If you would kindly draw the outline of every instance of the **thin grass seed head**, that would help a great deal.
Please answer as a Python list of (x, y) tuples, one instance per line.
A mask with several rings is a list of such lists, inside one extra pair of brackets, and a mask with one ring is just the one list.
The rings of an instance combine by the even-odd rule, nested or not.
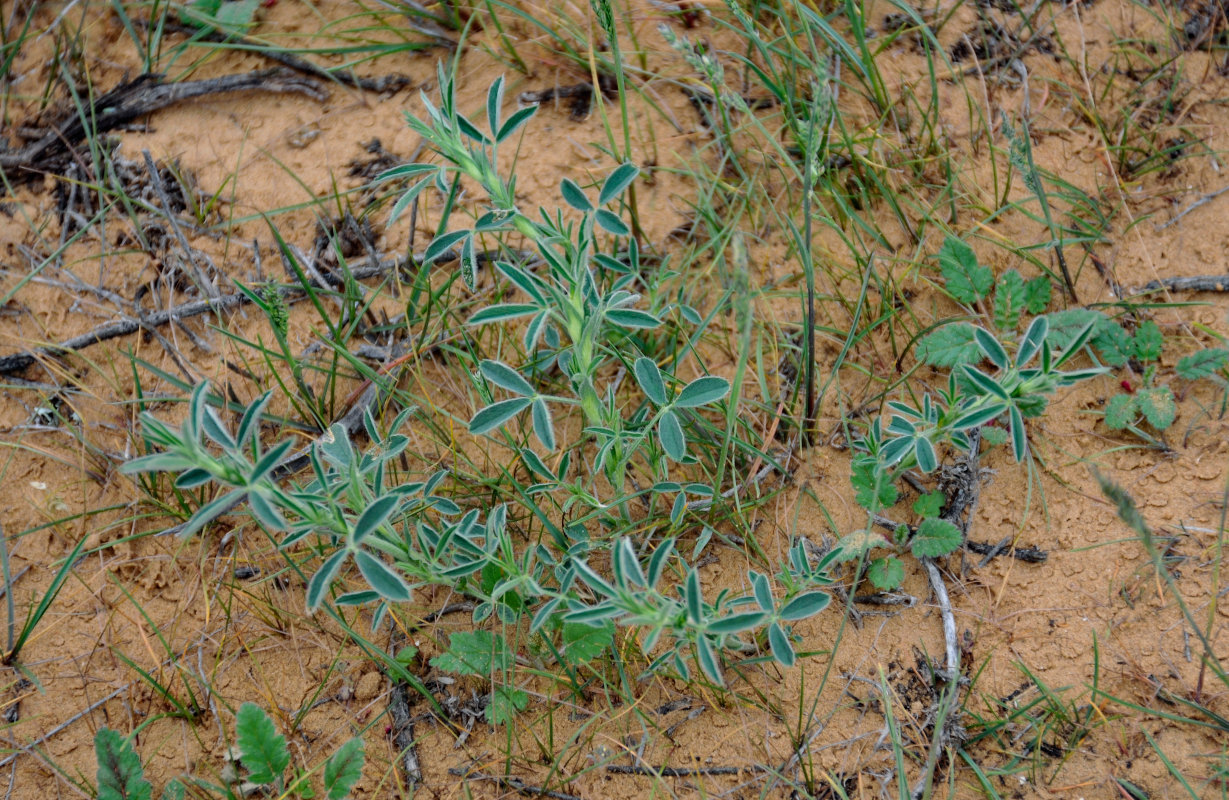
[(658, 26), (658, 31), (672, 49), (679, 53), (689, 65), (711, 85), (718, 100), (737, 111), (745, 113), (749, 110), (745, 101), (740, 95), (725, 88), (724, 67), (709, 48), (696, 45), (686, 37), (677, 35), (669, 25), (663, 23)]
[(591, 0), (591, 5), (597, 18), (598, 22), (610, 43), (614, 43), (617, 35), (615, 26), (613, 9), (610, 0)]
[(820, 59), (815, 66), (816, 71), (815, 78), (811, 83), (811, 98), (809, 106), (809, 117), (806, 129), (806, 141), (801, 143), (807, 156), (807, 187), (813, 189), (826, 170), (827, 130), (835, 112), (832, 94), (829, 87), (830, 79), (827, 59)]
[(285, 301), (276, 285), (270, 283), (261, 288), (261, 296), (271, 326), (276, 336), (281, 339), (287, 335), (289, 320), (289, 312)]
[(1009, 143), (1009, 163), (1022, 177), (1027, 187), (1035, 193), (1039, 193), (1041, 188), (1037, 174), (1030, 164), (1027, 148), (1028, 143), (1025, 138), (1028, 134), (1026, 129), (1022, 131), (1017, 131), (1005, 114), (1003, 120), (1003, 131)]

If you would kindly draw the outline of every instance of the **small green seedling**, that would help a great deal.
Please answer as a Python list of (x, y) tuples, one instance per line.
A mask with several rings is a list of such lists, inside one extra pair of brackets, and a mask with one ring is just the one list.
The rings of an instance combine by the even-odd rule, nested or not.
[[(313, 771), (290, 770), (291, 760), (285, 737), (277, 733), (275, 725), (263, 709), (252, 703), (244, 703), (238, 711), (236, 729), (239, 761), (247, 775), (241, 780), (236, 773), (226, 782), (239, 784), (234, 787), (242, 797), (258, 792), (271, 792), (280, 797), (310, 799), (319, 797), (310, 780)], [(104, 726), (95, 736), (97, 763), (98, 800), (150, 800), (153, 788), (144, 775), (144, 768), (129, 739)], [(361, 777), (364, 760), (363, 741), (356, 737), (346, 742), (325, 761), (321, 778), (324, 798), (328, 800), (344, 800)], [(194, 776), (168, 781), (160, 797), (164, 800), (181, 800), (185, 795), (185, 781), (201, 792), (217, 797), (234, 797), (236, 792), (229, 786), (219, 785)]]

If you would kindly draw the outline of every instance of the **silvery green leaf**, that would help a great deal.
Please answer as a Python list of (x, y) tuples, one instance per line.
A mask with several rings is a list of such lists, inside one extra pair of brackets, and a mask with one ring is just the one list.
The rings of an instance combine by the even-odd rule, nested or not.
[(750, 581), (752, 585), (754, 596), (757, 603), (763, 611), (768, 612), (773, 611), (775, 606), (770, 584), (766, 576), (753, 570), (749, 570), (748, 575)]
[(498, 402), (483, 408), (474, 415), (469, 424), (470, 432), (476, 435), (481, 435), (503, 424), (529, 406), (532, 402), (531, 398), (520, 397)]
[(192, 489), (211, 481), (213, 476), (207, 470), (199, 468), (191, 468), (181, 473), (174, 482), (174, 486), (179, 489)]
[(545, 304), (545, 296), (540, 282), (536, 277), (517, 266), (503, 261), (498, 261), (495, 268), (515, 285), (535, 300), (539, 306)]
[(975, 327), (974, 335), (981, 349), (993, 364), (1001, 370), (1007, 369), (1009, 362), (1006, 351), (994, 336), (981, 327)]
[(522, 127), (537, 111), (538, 106), (534, 105), (519, 109), (515, 112), (506, 120), (496, 136), (496, 141), (501, 143)]
[(693, 567), (689, 569), (685, 585), (684, 596), (689, 621), (696, 626), (703, 623), (703, 599), (701, 585), (698, 571)]
[(985, 395), (992, 395), (1006, 401), (1010, 400), (1008, 393), (1001, 385), (990, 376), (975, 367), (966, 364), (962, 366), (963, 374)]
[(775, 660), (786, 668), (792, 667), (796, 661), (796, 654), (788, 637), (778, 624), (774, 622), (769, 626), (768, 637), (772, 654)]
[(254, 489), (248, 492), (248, 502), (251, 510), (256, 519), (270, 531), (285, 530), (289, 525), (278, 509), (266, 500), (261, 491)]
[(666, 405), (666, 392), (663, 378), (657, 365), (653, 360), (642, 356), (633, 364), (633, 371), (642, 390), (649, 399), (658, 406)]
[(1047, 318), (1040, 315), (1033, 320), (1021, 341), (1017, 351), (1015, 363), (1017, 367), (1023, 367), (1032, 359), (1041, 348), (1048, 335), (1049, 325)]
[(631, 163), (624, 163), (615, 169), (607, 178), (602, 187), (599, 198), (599, 205), (606, 205), (619, 197), (639, 174), (639, 168)]
[(582, 212), (591, 212), (594, 208), (582, 189), (573, 181), (569, 178), (565, 178), (561, 181), (560, 190), (564, 200), (573, 208)]
[(194, 467), (196, 461), (176, 452), (161, 452), (140, 457), (126, 462), (120, 465), (120, 471), (125, 474), (132, 474), (142, 472), (174, 472)]
[(501, 362), (492, 360), (482, 360), (479, 366), (481, 374), (493, 384), (513, 393), (524, 396), (531, 396), (535, 394), (533, 387), (513, 368)]
[(464, 240), (472, 237), (472, 232), (468, 230), (460, 230), (439, 235), (432, 239), (423, 256), (423, 262), (429, 264), (440, 258), (455, 245)]
[(934, 471), (938, 466), (937, 455), (932, 444), (928, 438), (924, 436), (918, 436), (915, 440), (915, 457), (917, 461), (918, 467), (923, 473), (929, 473)]
[(556, 447), (556, 441), (551, 412), (544, 398), (539, 397), (534, 400), (532, 411), (532, 418), (535, 435), (544, 447), (549, 451), (554, 451)]
[(494, 80), (489, 88), (486, 103), (489, 129), (493, 137), (497, 139), (500, 126), (500, 120), (503, 95), (504, 79), (502, 75)]
[(727, 615), (709, 623), (706, 628), (707, 632), (713, 634), (728, 635), (741, 633), (755, 629), (769, 617), (765, 611), (752, 611)]
[(659, 545), (650, 559), (649, 564), (647, 577), (647, 586), (651, 588), (656, 586), (661, 577), (669, 557), (674, 552), (674, 539), (667, 539)]
[(661, 445), (668, 457), (677, 462), (683, 461), (686, 457), (686, 440), (681, 426), (675, 413), (670, 410), (665, 410), (658, 421), (658, 434)]
[(628, 236), (631, 232), (629, 227), (623, 221), (619, 216), (603, 208), (599, 208), (594, 213), (594, 219), (603, 229), (612, 234), (618, 236)]
[(630, 329), (651, 329), (660, 326), (661, 320), (650, 313), (634, 309), (608, 309), (605, 314), (606, 319), (613, 324)]
[(730, 383), (724, 378), (713, 376), (706, 376), (697, 379), (688, 384), (673, 401), (672, 405), (684, 408), (696, 407), (714, 402), (723, 398), (727, 395), (730, 389)]
[(308, 583), (306, 596), (308, 611), (313, 612), (320, 608), (323, 599), (348, 553), (346, 549), (340, 549), (327, 559), (321, 567), (312, 577)]
[(400, 500), (399, 496), (388, 494), (375, 499), (362, 513), (356, 521), (350, 540), (353, 545), (359, 545), (372, 533), (385, 523), (399, 505)]
[(723, 679), (716, 653), (707, 637), (701, 637), (697, 644), (697, 660), (706, 676), (716, 685), (724, 685)]
[(616, 545), (616, 561), (625, 580), (642, 587), (647, 587), (648, 583), (640, 565), (630, 539), (626, 538), (621, 538)]
[(798, 595), (788, 602), (777, 611), (777, 616), (781, 619), (788, 621), (801, 620), (817, 614), (827, 607), (831, 599), (825, 592), (813, 591)]
[(1026, 433), (1022, 416), (1018, 408), (1014, 405), (1010, 407), (1011, 436), (1013, 455), (1017, 462), (1023, 461), (1027, 448)]
[(360, 571), (367, 582), (382, 598), (394, 602), (404, 602), (409, 600), (412, 595), (410, 588), (398, 574), (380, 560), (363, 550), (358, 550), (353, 554)]
[[(391, 210), (388, 225), (392, 226), (418, 197), (427, 186), (431, 185), (431, 177), (420, 180), (404, 192), (397, 200), (394, 204)], [(436, 171), (438, 176), (438, 168), (432, 165), (432, 170)]]
[(539, 312), (540, 308), (537, 304), (529, 303), (506, 303), (490, 306), (480, 310), (470, 317), (466, 324), (475, 325), (484, 324), (512, 319), (530, 315)]

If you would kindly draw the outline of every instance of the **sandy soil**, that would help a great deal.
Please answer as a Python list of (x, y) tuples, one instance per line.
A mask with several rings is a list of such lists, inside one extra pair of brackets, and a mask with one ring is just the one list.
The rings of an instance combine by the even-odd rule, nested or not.
[[(49, 586), (57, 563), (84, 537), (90, 549), (3, 680), (8, 755), (0, 759), (0, 784), (15, 798), (74, 796), (94, 775), (93, 735), (101, 725), (132, 731), (156, 789), (182, 773), (218, 780), (238, 704), (251, 699), (271, 710), (300, 764), (316, 765), (354, 732), (363, 732), (369, 760), (358, 797), (409, 796), (388, 731), (389, 681), (337, 626), (304, 611), (304, 589), (259, 530), (237, 517), (188, 542), (147, 535), (168, 520), (116, 467), (134, 454), (137, 388), (159, 411), (176, 412), (157, 397), (183, 395), (166, 377), (129, 363), (132, 356), (181, 380), (213, 379), (246, 402), (260, 391), (239, 369), (264, 369), (237, 337), (269, 336), (251, 309), (115, 339), (16, 373), (2, 388), (3, 528), (9, 539), (18, 623)], [(1203, 797), (1224, 792), (1225, 730), (1179, 724), (1140, 707), (1193, 717), (1187, 699), (1229, 717), (1229, 697), (1200, 667), (1199, 644), (1141, 546), (1097, 490), (1092, 465), (1129, 490), (1161, 537), (1181, 594), (1225, 660), (1227, 605), (1217, 600), (1229, 444), (1219, 388), (1172, 379), (1180, 410), (1162, 451), (1106, 428), (1096, 413), (1132, 374), (1127, 369), (1061, 393), (1030, 430), (1036, 469), (1020, 468), (1003, 448), (990, 449), (971, 538), (1041, 548), (1049, 557), (1041, 564), (964, 555), (945, 564), (971, 684), (963, 724), (983, 736), (979, 717), (1004, 727), (967, 748), (984, 768), (1029, 765), (992, 787), (1003, 797), (1124, 798), (1118, 778), (1156, 798), (1188, 796), (1158, 756), (1157, 745)], [(638, 798), (665, 787), (678, 796), (788, 796), (788, 785), (753, 767), (809, 776), (820, 798), (833, 781), (852, 797), (879, 797), (887, 764), (879, 674), (891, 685), (907, 742), (924, 742), (929, 693), (924, 659), (943, 653), (941, 621), (923, 574), (911, 570), (903, 589), (914, 606), (857, 606), (858, 617), (832, 610), (799, 626), (811, 655), (792, 670), (749, 664), (726, 696), (662, 678), (635, 685), (635, 709), (541, 683), (521, 724), (495, 732), (479, 722), (465, 738), (427, 717), (416, 728), (424, 782), (417, 797), (509, 796), (515, 785), (471, 778), (506, 773), (583, 798)], [(1114, 304), (1114, 283), (1129, 292), (1161, 277), (1229, 273), (1225, 196), (1171, 219), (1223, 183), (1220, 153), (1229, 147), (1229, 83), (1207, 51), (1186, 52), (1174, 108), (1143, 107), (1160, 142), (1184, 135), (1201, 154), (1139, 178), (1122, 176), (1088, 114), (1089, 92), (1107, 119), (1152, 90), (1101, 70), (1128, 49), (1122, 41), (1155, 33), (1154, 7), (1115, 0), (1056, 7), (1056, 39), (1084, 58), (1082, 75), (1036, 47), (1026, 53), (1037, 162), (1118, 212), (1100, 244), (1069, 252), (1083, 304)], [(280, 270), (265, 213), (288, 242), (309, 250), (320, 218), (340, 211), (331, 193), (364, 185), (350, 170), (373, 138), (397, 158), (409, 158), (419, 145), (400, 117), (434, 81), (437, 49), (360, 64), (363, 75), (405, 74), (415, 88), (380, 94), (329, 85), (326, 100), (260, 91), (210, 97), (168, 108), (117, 134), (120, 156), (138, 162), (144, 150), (222, 199), (206, 217), (231, 234), (188, 233), (219, 291)], [(161, 229), (162, 245), (146, 252), (130, 219), (116, 213), (53, 253), (72, 231), (58, 213), (55, 177), (15, 185), (0, 214), (5, 304), (0, 310), (0, 354), (67, 339), (117, 317), (107, 292), (152, 311), (193, 297), (159, 277), (183, 258), (173, 232)], [(690, 219), (688, 165), (712, 160), (711, 136), (677, 87), (662, 79), (650, 87), (662, 111), (632, 103), (632, 139), (649, 177), (639, 191), (646, 239), (669, 251)], [(848, 453), (835, 435), (798, 455), (792, 479), (745, 521), (767, 554), (782, 554), (794, 534), (828, 542), (866, 523), (848, 484)], [(112, 10), (88, 5), (67, 9), (81, 29), (75, 61), (61, 62), (54, 35), (21, 49), (3, 118), (11, 142), (19, 125), (36, 124), (50, 69), (63, 67), (104, 90), (141, 71), (140, 57)], [(544, 108), (515, 158), (525, 203), (552, 203), (559, 179), (598, 177), (612, 166), (599, 113), (574, 114), (562, 103)], [(493, 31), (478, 31), (459, 60), (462, 106), (477, 106), (494, 74), (508, 74), (510, 95), (583, 80), (523, 20), (506, 31), (520, 46), (532, 74), (517, 74), (496, 59), (502, 45)], [(986, 200), (1002, 189), (979, 132), (960, 87), (941, 82), (942, 127), (962, 167), (956, 191)], [(1168, 335), (1161, 371), (1229, 327), (1225, 294), (1183, 294), (1151, 314)], [(766, 319), (796, 320), (796, 263), (781, 232), (766, 225), (750, 243), (751, 281), (784, 286), (756, 307)], [(934, 268), (919, 259), (939, 244), (914, 245), (902, 230), (879, 262), (887, 279), (909, 290), (919, 320), (958, 313), (936, 290)], [(326, 22), (338, 40), (351, 3), (280, 1), (268, 9), (258, 31), (292, 47)], [(266, 68), (258, 55), (196, 50), (166, 68), (169, 77), (199, 79)], [(403, 380), (432, 385), (439, 406), (462, 418), (472, 413), (463, 379), (430, 362)], [(658, 780), (594, 767), (611, 754), (626, 755), (613, 763), (748, 768), (744, 773)], [(823, 407), (825, 432), (873, 391), (863, 370), (843, 370)], [(654, 30), (663, 13), (647, 3), (632, 12), (653, 71), (688, 74)], [(412, 632), (421, 677), (434, 674), (427, 662), (468, 619), (456, 613)], [(973, 82), (988, 108), (1016, 110), (1026, 101), (1020, 82), (993, 72)], [(703, 572), (707, 589), (742, 585), (746, 561), (738, 551), (721, 547)], [(885, 74), (925, 93), (919, 50), (903, 45), (886, 53)], [(987, 227), (988, 237), (1041, 243), (1041, 228), (1017, 214)], [(886, 375), (902, 351), (885, 337), (868, 342), (857, 363)], [(408, 223), (383, 230), (381, 210), (370, 216), (378, 251), (405, 249)], [(939, 771), (956, 796), (983, 796), (971, 768)], [(939, 41), (953, 49), (978, 20), (966, 6), (944, 28)], [(294, 312), (290, 340), (301, 349), (320, 336), (308, 312)], [(847, 330), (849, 307), (827, 302), (821, 324)], [(1037, 270), (987, 247), (980, 254), (997, 269)], [(375, 303), (376, 314), (405, 310), (391, 289)], [(817, 251), (842, 259), (835, 235), (818, 233)], [(414, 233), (420, 248), (435, 226), (429, 206)], [(702, 15), (690, 35), (719, 39), (720, 31)], [(790, 757), (800, 728), (810, 740), (800, 765)], [(464, 700), (481, 688), (462, 683), (443, 690)], [(882, 2), (866, 16), (877, 27), (893, 8)], [(830, 363), (843, 342), (832, 336), (819, 355)], [(360, 213), (372, 196), (353, 193), (343, 201)], [(562, 3), (533, 13), (584, 16)], [(54, 255), (54, 265), (23, 283), (32, 266)], [(856, 276), (823, 292), (857, 292)], [(176, 706), (198, 707), (195, 720), (175, 717)], [(421, 597), (420, 615), (449, 601)], [(65, 6), (38, 9), (42, 27)], [(501, 456), (476, 442), (475, 460)], [(933, 383), (942, 376), (923, 367), (915, 377)]]

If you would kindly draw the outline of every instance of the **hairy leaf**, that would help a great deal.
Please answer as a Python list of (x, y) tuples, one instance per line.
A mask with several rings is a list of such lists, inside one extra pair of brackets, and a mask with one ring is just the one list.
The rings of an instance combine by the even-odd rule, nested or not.
[(529, 696), (525, 691), (512, 689), (505, 687), (500, 687), (491, 693), (489, 702), (485, 710), (485, 715), (488, 722), (493, 725), (509, 724), (513, 721), (518, 711), (522, 711), (528, 706)]
[(888, 591), (899, 587), (904, 578), (904, 567), (902, 562), (894, 556), (880, 557), (871, 562), (867, 570), (867, 576), (874, 586), (882, 591)]
[(1138, 415), (1138, 410), (1135, 396), (1127, 394), (1119, 394), (1110, 399), (1106, 406), (1104, 419), (1107, 426), (1112, 429), (1117, 430), (1124, 429), (1134, 421)]
[(934, 366), (950, 368), (963, 364), (977, 363), (983, 356), (975, 338), (975, 327), (966, 321), (943, 326), (926, 335), (919, 343), (918, 356), (923, 362)]
[(149, 800), (153, 789), (144, 776), (143, 766), (128, 740), (116, 731), (104, 727), (99, 729), (95, 737), (95, 746), (97, 761), (98, 800)]
[(1223, 348), (1209, 348), (1181, 358), (1176, 366), (1176, 371), (1179, 376), (1187, 380), (1196, 380), (1213, 374), (1217, 371), (1224, 368), (1229, 361), (1229, 349)]
[(887, 474), (879, 474), (873, 461), (854, 462), (851, 468), (851, 483), (856, 491), (856, 502), (864, 509), (875, 512), (894, 505), (899, 493)]
[(593, 660), (602, 654), (612, 644), (614, 631), (611, 623), (607, 621), (600, 625), (593, 626), (576, 623), (563, 623), (563, 653), (570, 663), (577, 665)]
[(925, 518), (932, 517), (938, 517), (941, 512), (945, 499), (944, 493), (940, 491), (936, 491), (921, 495), (915, 501), (912, 507), (915, 512), (921, 517)]
[(1170, 427), (1175, 419), (1177, 410), (1174, 396), (1171, 389), (1167, 385), (1149, 388), (1141, 389), (1136, 394), (1137, 406), (1149, 423), (1158, 431), (1163, 431)]
[(1092, 345), (1098, 352), (1105, 363), (1116, 367), (1124, 365), (1135, 354), (1135, 346), (1130, 334), (1115, 321), (1102, 317), (1098, 322), (1093, 336), (1090, 341)]
[(962, 536), (959, 528), (950, 521), (933, 518), (928, 518), (921, 522), (910, 544), (912, 552), (919, 557), (939, 557), (953, 552), (962, 545)]
[(1052, 285), (1048, 276), (1042, 275), (1027, 282), (1025, 286), (1025, 309), (1031, 314), (1042, 314), (1050, 304), (1052, 293)]
[(1146, 320), (1137, 327), (1133, 340), (1133, 344), (1136, 357), (1144, 362), (1155, 361), (1160, 358), (1163, 346), (1163, 337), (1159, 327), (1153, 320)]
[(324, 787), (327, 800), (342, 800), (353, 788), (361, 777), (365, 756), (362, 738), (355, 737), (346, 742), (327, 760), (324, 770)]
[(881, 535), (868, 529), (863, 530), (857, 530), (841, 538), (837, 544), (841, 554), (835, 558), (837, 562), (851, 561), (858, 559), (871, 550), (889, 546), (887, 539)]
[(237, 713), (237, 738), (243, 765), (248, 772), (248, 779), (255, 784), (270, 784), (281, 779), (290, 762), (290, 756), (284, 736), (278, 734), (273, 722), (262, 708), (251, 702), (244, 702)]
[(1007, 331), (1015, 330), (1019, 322), (1020, 316), (1026, 304), (1026, 284), (1018, 271), (1012, 269), (1002, 274), (996, 284), (994, 303), (994, 311), (995, 323), (1000, 330)]
[(990, 268), (980, 265), (974, 252), (968, 244), (950, 234), (945, 240), (938, 254), (939, 264), (946, 283), (947, 290), (959, 303), (972, 304), (984, 298), (989, 292), (993, 282), (993, 274)]
[(451, 634), (449, 650), (431, 659), (431, 664), (444, 671), (461, 675), (489, 676), (494, 671), (505, 671), (511, 667), (513, 659), (502, 636), (485, 630)]

